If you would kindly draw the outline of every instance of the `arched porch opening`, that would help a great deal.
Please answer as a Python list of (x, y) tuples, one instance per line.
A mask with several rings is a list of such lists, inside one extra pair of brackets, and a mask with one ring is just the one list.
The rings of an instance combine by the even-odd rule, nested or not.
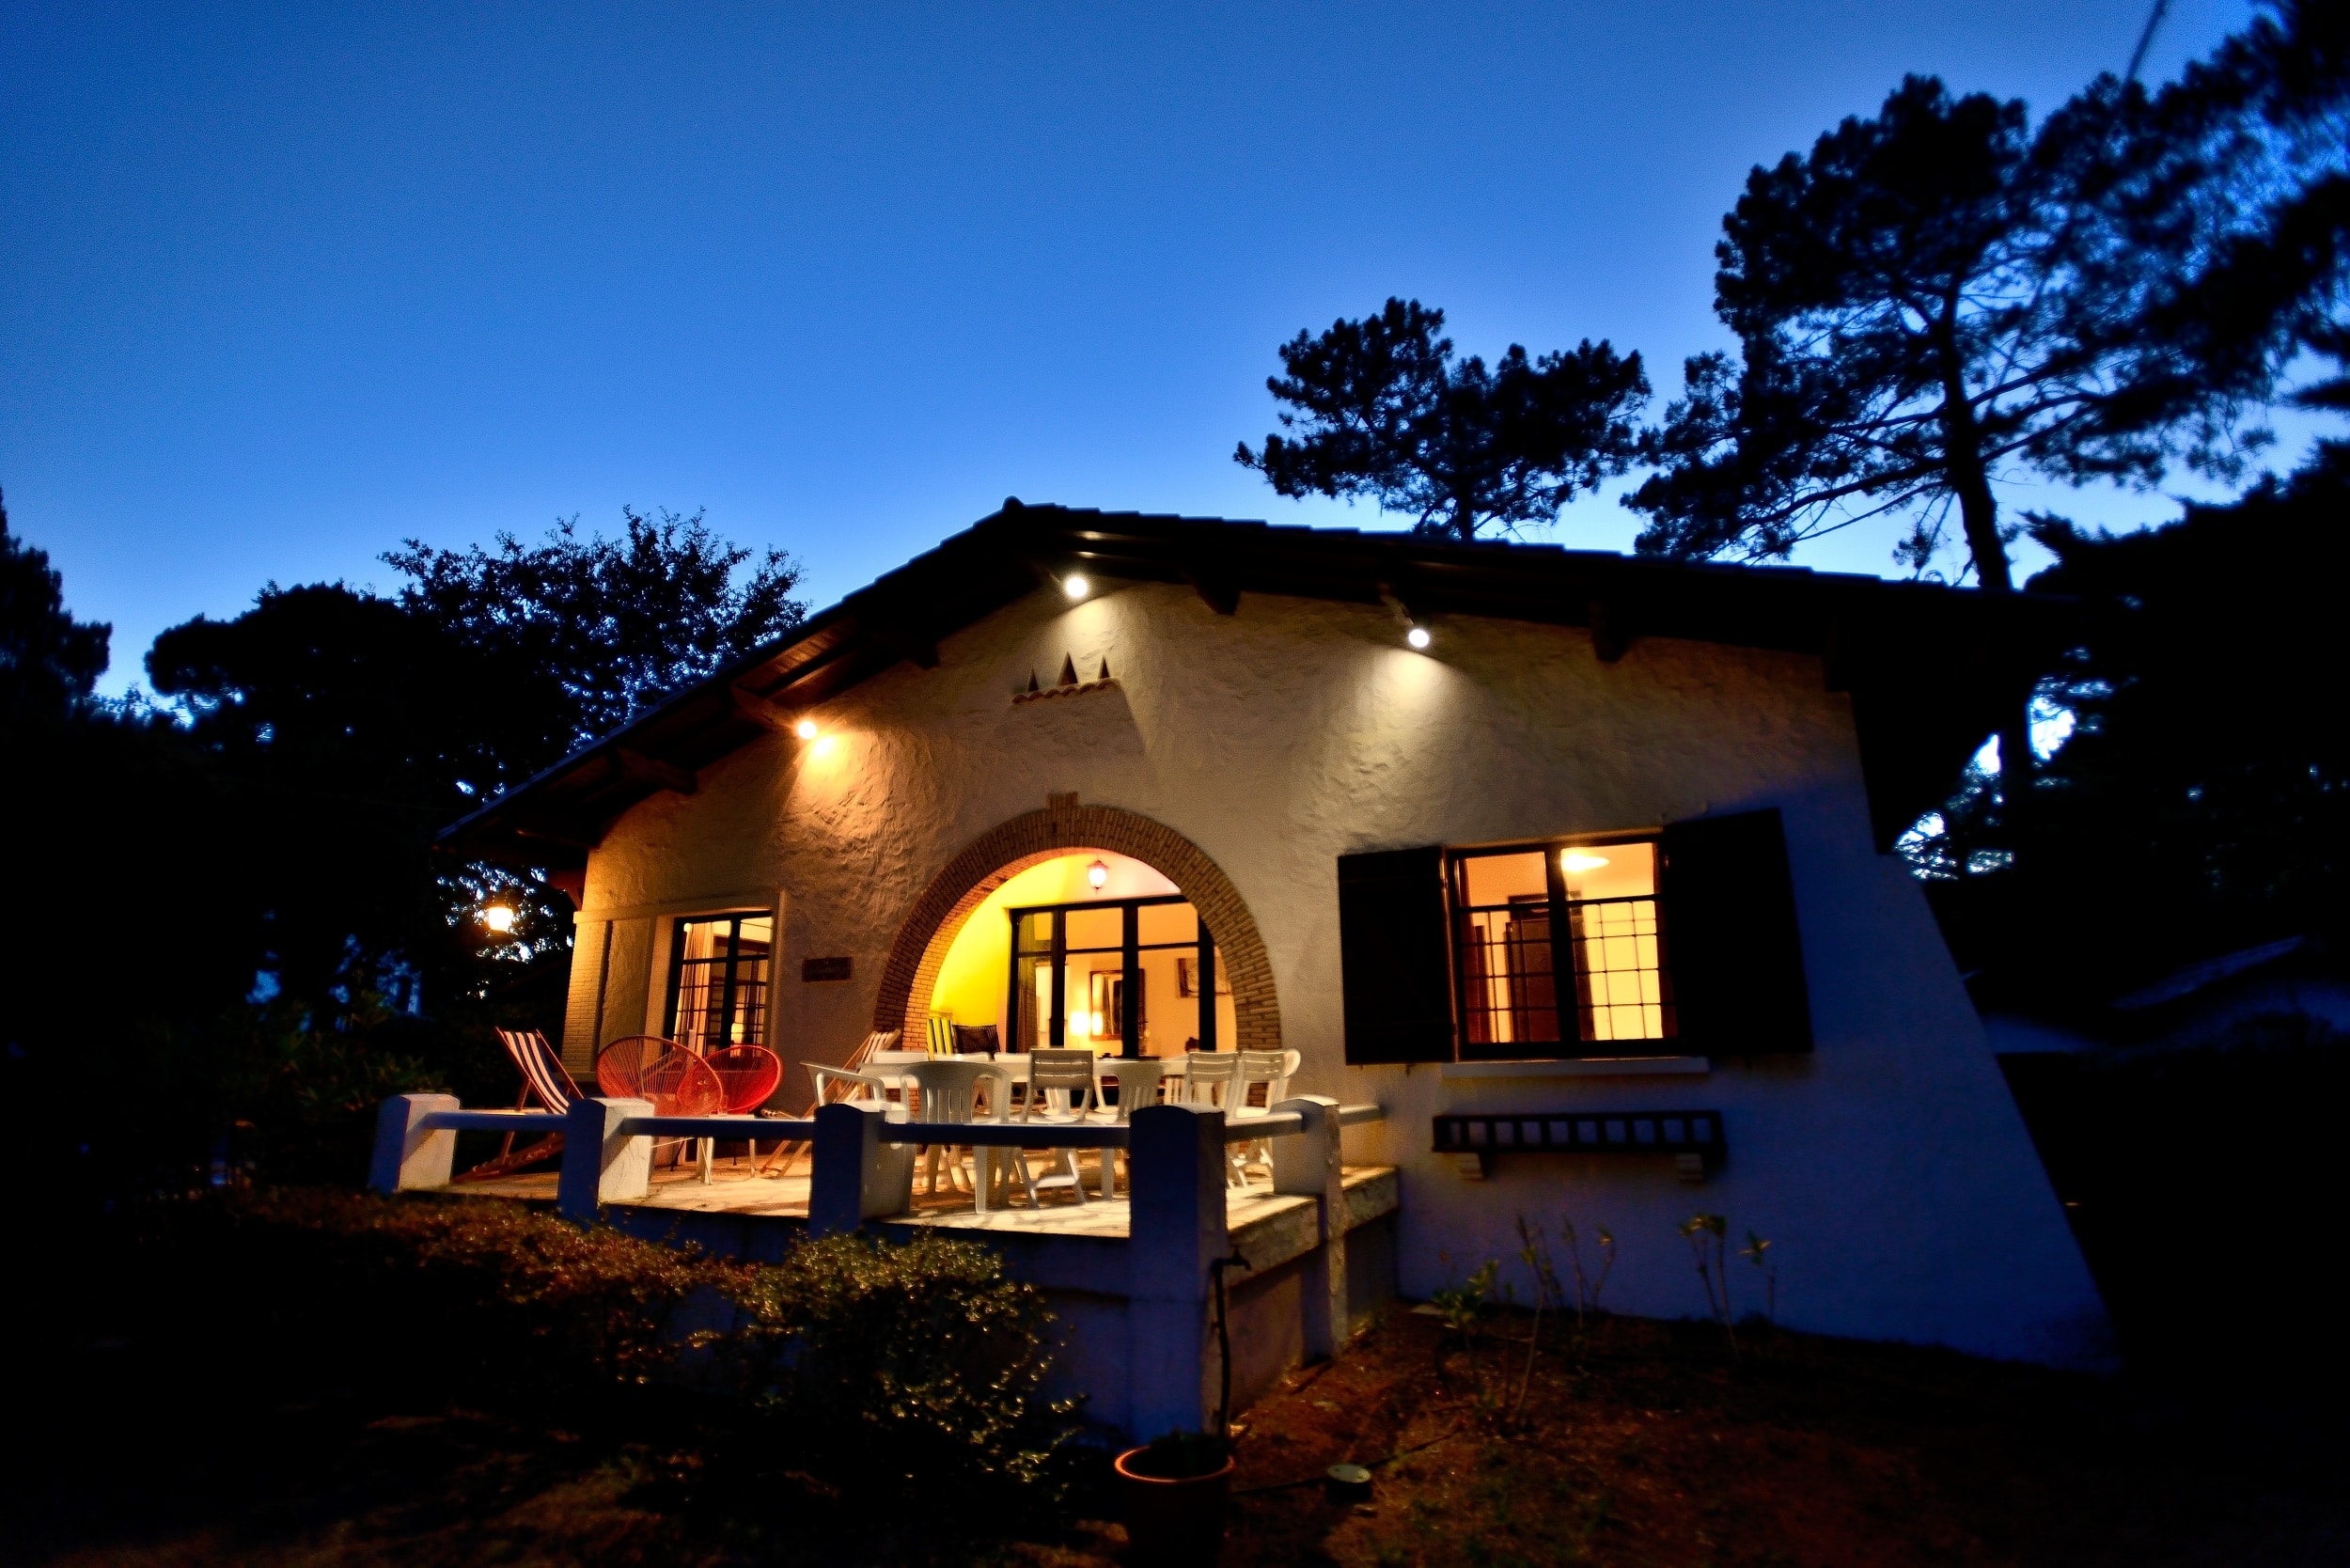
[(1106, 852), (1137, 860), (1174, 883), (1214, 936), (1217, 960), (1230, 985), (1235, 1039), (1218, 1042), (1226, 1049), (1270, 1050), (1281, 1048), (1281, 1030), (1270, 962), (1253, 918), (1232, 884), (1213, 860), (1183, 836), (1149, 818), (1112, 808), (1078, 806), (1073, 799), (1014, 818), (978, 837), (932, 878), (902, 923), (883, 972), (872, 1027), (902, 1030), (909, 1044), (921, 1040), (946, 956), (973, 913), (1011, 878), (1048, 860), (1086, 852)]

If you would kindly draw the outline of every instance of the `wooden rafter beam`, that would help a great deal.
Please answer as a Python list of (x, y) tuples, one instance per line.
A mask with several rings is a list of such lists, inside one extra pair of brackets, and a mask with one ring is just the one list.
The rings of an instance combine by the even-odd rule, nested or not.
[(650, 783), (662, 789), (691, 796), (697, 792), (698, 782), (693, 771), (625, 747), (616, 747), (609, 753), (617, 776), (638, 782)]

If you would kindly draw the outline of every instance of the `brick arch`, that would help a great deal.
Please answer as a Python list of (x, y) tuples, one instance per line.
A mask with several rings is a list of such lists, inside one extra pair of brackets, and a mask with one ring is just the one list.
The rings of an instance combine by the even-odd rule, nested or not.
[(975, 839), (934, 876), (904, 919), (884, 967), (872, 1027), (876, 1029), (903, 1029), (908, 1043), (920, 1040), (944, 957), (972, 913), (1012, 875), (1044, 861), (1075, 853), (1109, 851), (1143, 862), (1171, 880), (1197, 910), (1214, 941), (1219, 968), (1231, 983), (1237, 1039), (1229, 1049), (1281, 1049), (1281, 1031), (1270, 959), (1249, 911), (1226, 874), (1190, 840), (1147, 817), (1111, 808), (1080, 806), (1056, 797), (1049, 808), (1012, 818)]

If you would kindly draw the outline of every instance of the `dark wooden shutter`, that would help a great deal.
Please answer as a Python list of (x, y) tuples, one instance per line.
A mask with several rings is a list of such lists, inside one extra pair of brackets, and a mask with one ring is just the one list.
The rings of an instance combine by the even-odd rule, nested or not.
[(1345, 1060), (1352, 1064), (1451, 1060), (1453, 1055), (1451, 996), (1442, 850), (1434, 847), (1340, 856), (1338, 863)]
[(1663, 830), (1662, 922), (1682, 1038), (1689, 1050), (1721, 1056), (1811, 1050), (1812, 1041), (1801, 946), (1779, 811), (1769, 809), (1671, 823)]

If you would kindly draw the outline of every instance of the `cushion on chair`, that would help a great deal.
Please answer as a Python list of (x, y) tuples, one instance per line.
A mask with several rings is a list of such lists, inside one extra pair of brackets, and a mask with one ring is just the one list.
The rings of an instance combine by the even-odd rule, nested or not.
[(996, 1025), (967, 1026), (956, 1024), (953, 1027), (954, 1049), (958, 1055), (995, 1054), (1001, 1050), (999, 1030)]

